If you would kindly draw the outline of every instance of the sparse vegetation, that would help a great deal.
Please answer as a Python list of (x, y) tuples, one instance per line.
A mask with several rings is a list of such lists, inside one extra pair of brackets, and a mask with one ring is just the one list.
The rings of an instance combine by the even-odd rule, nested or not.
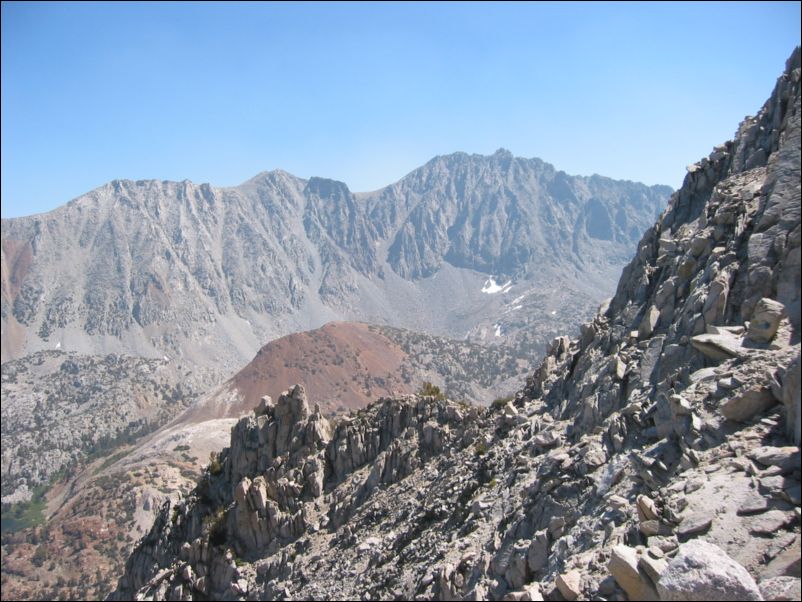
[[(177, 374), (158, 369), (159, 360), (127, 357), (111, 354), (104, 356), (87, 356), (59, 351), (39, 351), (28, 358), (3, 363), (3, 406), (13, 408), (8, 418), (4, 413), (3, 428), (4, 450), (11, 450), (9, 474), (4, 475), (4, 496), (24, 486), (30, 488), (58, 480), (57, 474), (62, 471), (75, 474), (93, 461), (101, 460), (94, 474), (98, 474), (120, 459), (120, 448), (131, 444), (153, 431), (181, 410), (192, 398), (187, 384), (176, 385)], [(48, 433), (53, 423), (61, 425), (63, 433), (56, 447)], [(47, 370), (34, 373), (28, 367), (45, 364)], [(4, 529), (8, 528), (12, 516), (3, 511)], [(149, 401), (140, 407), (141, 400)]]
[(208, 533), (210, 544), (215, 546), (224, 544), (226, 540), (226, 528), (227, 510), (225, 506), (221, 506), (213, 513), (206, 516), (203, 520), (203, 524)]
[(507, 395), (509, 396), (499, 397), (492, 401), (491, 406), (494, 410), (498, 410), (505, 406), (509, 402), (514, 400), (514, 395)]
[(215, 452), (211, 452), (210, 455), (209, 473), (214, 476), (221, 474), (223, 469), (219, 454)]
[(132, 450), (125, 450), (113, 455), (107, 459), (94, 471), (93, 475), (97, 475), (110, 466), (127, 455)]
[(0, 519), (2, 526), (2, 534), (11, 533), (23, 529), (34, 527), (43, 524), (45, 520), (44, 511), (46, 504), (45, 495), (51, 485), (43, 484), (34, 488), (32, 498), (27, 502), (23, 502), (15, 504), (2, 504), (2, 514)]
[(446, 398), (445, 394), (439, 388), (428, 381), (424, 381), (417, 393), (417, 395), (434, 397), (435, 400), (445, 400)]
[(396, 343), (411, 359), (399, 368), (399, 381), (408, 384), (414, 382), (414, 375), (422, 369), (439, 374), (443, 379), (442, 389), (447, 392), (449, 398), (460, 397), (480, 401), (476, 397), (475, 385), (487, 388), (498, 386), (499, 380), (516, 375), (523, 377), (530, 368), (532, 354), (540, 352), (540, 342), (508, 346), (486, 346), (463, 340), (456, 340), (424, 334), (386, 326), (371, 326), (371, 331), (379, 333)]

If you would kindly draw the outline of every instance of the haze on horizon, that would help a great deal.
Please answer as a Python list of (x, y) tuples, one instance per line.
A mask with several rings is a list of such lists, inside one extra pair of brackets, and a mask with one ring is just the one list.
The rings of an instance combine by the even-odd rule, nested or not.
[(353, 191), (373, 190), (392, 183), (436, 155), (462, 151), (489, 155), (501, 146), (518, 156), (541, 158), (566, 172), (680, 186), (686, 165), (709, 153), (713, 146), (733, 136), (733, 124), (758, 111), (794, 46), (800, 43), (798, 2), (632, 4), (628, 3), (334, 4), (101, 4), (3, 2), (2, 13), (2, 216), (12, 217), (50, 210), (114, 178), (189, 180), (234, 186), (262, 171), (281, 168), (301, 177), (320, 176), (344, 180)]

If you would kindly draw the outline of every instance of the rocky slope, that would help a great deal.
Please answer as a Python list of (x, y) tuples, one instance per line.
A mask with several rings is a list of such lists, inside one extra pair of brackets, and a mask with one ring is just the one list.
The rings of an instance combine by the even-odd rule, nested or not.
[(49, 483), (55, 476), (77, 467), (89, 458), (111, 455), (118, 446), (131, 443), (161, 426), (185, 410), (205, 384), (185, 366), (165, 361), (112, 355), (102, 356), (86, 356), (58, 351), (43, 351), (21, 360), (7, 362), (2, 364), (2, 500), (4, 504), (27, 501), (35, 487)]
[(539, 160), (516, 158), (504, 150), (489, 157), (459, 153), (434, 159), (396, 183), (376, 192), (355, 195), (341, 182), (316, 178), (304, 180), (280, 171), (262, 173), (238, 187), (220, 188), (188, 182), (114, 181), (46, 214), (2, 221), (0, 297), (3, 359), (57, 346), (84, 353), (122, 353), (154, 357), (166, 356), (220, 369), (227, 376), (250, 359), (263, 342), (337, 319), (353, 319), (496, 343), (525, 329), (529, 334), (517, 342), (541, 350), (551, 333), (566, 329), (573, 314), (590, 315), (602, 296), (611, 292), (615, 279), (638, 239), (664, 205), (670, 189), (602, 178), (570, 176)]
[(114, 597), (120, 599), (633, 599), (792, 599), (800, 593), (800, 51), (796, 49), (762, 111), (742, 123), (735, 138), (692, 167), (666, 211), (640, 241), (636, 255), (622, 275), (615, 297), (584, 325), (579, 339), (555, 338), (543, 363), (511, 403), (490, 410), (417, 396), (383, 399), (334, 425), (310, 406), (302, 387), (291, 388), (274, 403), (267, 398), (232, 430), (230, 446), (216, 457), (194, 491), (178, 504), (167, 504), (129, 560)]
[[(229, 381), (194, 400), (189, 409), (145, 439), (130, 443), (178, 414), (190, 401), (174, 381), (185, 377), (186, 369), (175, 362), (109, 356), (101, 358), (50, 351), (4, 364), (3, 413), (4, 454), (9, 468), (2, 476), (9, 489), (19, 484), (17, 495), (36, 493), (31, 503), (4, 506), (3, 599), (97, 599), (110, 593), (135, 540), (147, 533), (162, 502), (190, 492), (204, 462), (227, 443), (230, 428), (242, 414), (250, 411), (264, 393), (277, 395), (302, 373), (327, 416), (367, 405), (371, 395), (414, 392), (427, 380), (459, 397), (488, 405), (492, 394), (510, 394), (529, 363), (501, 347), (487, 347), (393, 328), (354, 323), (332, 323), (314, 331), (293, 334), (265, 345), (253, 360)], [(23, 518), (40, 505), (39, 525), (9, 535), (5, 519), (21, 514)], [(150, 402), (155, 390), (167, 404), (166, 408)], [(39, 417), (40, 428), (23, 426)], [(59, 422), (55, 428), (47, 417)]]
[(164, 451), (158, 463), (126, 462), (137, 447), (123, 446), (107, 458), (100, 458), (53, 485), (48, 492), (42, 509), (45, 519), (40, 525), (11, 533), (4, 533), (2, 540), (2, 600), (52, 600), (103, 599), (113, 588), (122, 565), (136, 542), (152, 525), (154, 514), (167, 499), (179, 499), (182, 493), (187, 494), (199, 473), (200, 462), (209, 458), (210, 449), (225, 444), (219, 428), (211, 431), (197, 430)]
[[(184, 453), (173, 463), (166, 457), (164, 470), (139, 470), (128, 474), (110, 473), (108, 467), (132, 451), (132, 446), (182, 412), (209, 383), (197, 367), (191, 370), (180, 362), (113, 355), (89, 356), (59, 351), (43, 351), (2, 365), (2, 492), (2, 599), (57, 599), (102, 597), (110, 590), (104, 579), (120, 568), (118, 558), (129, 554), (134, 541), (152, 522), (152, 514), (165, 499), (197, 476), (198, 459)], [(219, 438), (207, 437), (212, 447), (223, 443)]]

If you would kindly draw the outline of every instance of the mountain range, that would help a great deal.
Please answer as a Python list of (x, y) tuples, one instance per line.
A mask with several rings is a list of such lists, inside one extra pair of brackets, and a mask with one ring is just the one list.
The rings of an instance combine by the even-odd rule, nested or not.
[(603, 297), (612, 293), (614, 281), (640, 236), (664, 207), (672, 189), (604, 178), (570, 176), (537, 159), (521, 159), (501, 149), (490, 157), (460, 153), (437, 157), (394, 184), (374, 192), (353, 194), (343, 182), (319, 178), (301, 179), (282, 171), (263, 172), (238, 187), (222, 188), (188, 182), (115, 180), (46, 214), (3, 220), (0, 300), (3, 360), (54, 347), (86, 354), (114, 353), (159, 358), (180, 358), (195, 365), (213, 367), (227, 377), (244, 365), (265, 342), (338, 319), (383, 324), (485, 343), (502, 342), (541, 354), (552, 335), (568, 328), (576, 315), (590, 315)]
[[(521, 159), (501, 150), (489, 157), (459, 153), (434, 159), (396, 183), (376, 192), (352, 194), (344, 183), (319, 178), (301, 179), (280, 171), (262, 173), (234, 189), (161, 181), (114, 181), (51, 212), (2, 222), (1, 284), (3, 388), (3, 461), (4, 589), (22, 597), (96, 596), (108, 590), (135, 538), (144, 533), (160, 505), (189, 487), (212, 450), (220, 448), (232, 423), (267, 394), (275, 399), (301, 379), (328, 418), (362, 408), (377, 396), (415, 393), (429, 381), (450, 397), (482, 405), (511, 394), (554, 334), (572, 327), (577, 315), (590, 316), (606, 295), (640, 235), (664, 206), (671, 189), (603, 178), (570, 176), (537, 159)], [(44, 416), (60, 417), (55, 431)]]

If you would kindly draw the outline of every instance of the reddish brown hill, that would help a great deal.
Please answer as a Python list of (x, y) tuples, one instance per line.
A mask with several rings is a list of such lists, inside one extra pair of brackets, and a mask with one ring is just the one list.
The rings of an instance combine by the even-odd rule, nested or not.
[(275, 401), (284, 389), (303, 382), (310, 400), (320, 404), (323, 412), (329, 415), (363, 407), (379, 397), (409, 393), (419, 390), (424, 381), (432, 382), (451, 398), (487, 405), (494, 398), (509, 394), (530, 368), (530, 362), (513, 350), (502, 347), (491, 347), (389, 327), (348, 322), (333, 322), (315, 330), (291, 334), (264, 345), (253, 360), (228, 381), (201, 399), (176, 421), (180, 424), (191, 424), (217, 418), (235, 418), (253, 409), (263, 395), (270, 395)]
[(296, 333), (277, 339), (263, 346), (251, 362), (220, 387), (179, 418), (180, 423), (192, 423), (214, 418), (237, 417), (243, 413), (252, 410), (262, 396), (269, 395), (275, 400), (285, 390), (298, 383), (303, 383), (310, 399), (320, 404), (323, 411), (328, 414), (361, 408), (384, 394), (413, 392), (425, 380), (439, 381), (436, 374), (419, 374), (412, 367), (409, 358), (400, 346), (382, 334), (379, 328), (360, 323), (334, 322), (315, 330)]
[(335, 322), (327, 324), (316, 330), (292, 334), (273, 341), (262, 347), (254, 359), (228, 382), (241, 393), (244, 407), (251, 410), (265, 394), (277, 399), (281, 392), (300, 382), (304, 383), (309, 398), (318, 402), (326, 413), (359, 408), (384, 395), (413, 392), (425, 379), (412, 372), (408, 356), (399, 346), (381, 333), (379, 329), (362, 323)]

